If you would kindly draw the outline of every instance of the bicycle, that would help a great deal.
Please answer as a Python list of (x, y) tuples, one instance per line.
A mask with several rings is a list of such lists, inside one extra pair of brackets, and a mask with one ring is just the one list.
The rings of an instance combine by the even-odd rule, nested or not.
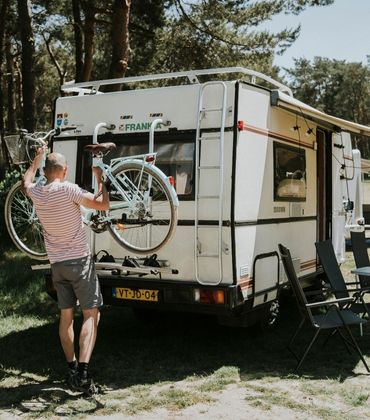
[[(97, 144), (97, 132), (100, 127), (110, 127), (99, 122), (93, 136), (93, 144), (85, 146), (85, 150), (93, 155), (94, 165), (102, 169), (106, 187), (109, 193), (110, 207), (108, 211), (99, 211), (82, 208), (82, 221), (96, 233), (100, 233), (108, 230), (115, 240), (125, 249), (135, 254), (144, 255), (156, 252), (164, 246), (173, 236), (177, 223), (178, 198), (171, 181), (155, 164), (156, 157), (155, 153), (112, 159), (108, 165), (103, 162), (103, 157), (116, 147), (113, 142)], [(44, 245), (41, 225), (32, 202), (22, 189), (21, 180), (10, 189), (5, 202), (5, 221), (10, 236), (15, 245), (30, 257), (37, 260), (46, 260), (47, 256)], [(51, 138), (59, 136), (61, 131), (53, 129), (46, 133), (27, 134), (23, 131), (20, 135), (23, 140), (27, 142), (26, 150), (35, 150), (40, 147), (48, 145)], [(45, 183), (43, 169), (46, 155), (45, 151), (35, 182)], [(92, 252), (95, 253), (95, 234), (92, 238)], [(65, 127), (63, 131), (74, 128)]]

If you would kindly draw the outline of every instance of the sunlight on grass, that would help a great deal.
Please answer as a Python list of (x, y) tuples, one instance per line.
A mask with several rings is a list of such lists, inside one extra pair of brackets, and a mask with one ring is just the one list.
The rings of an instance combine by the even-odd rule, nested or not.
[(13, 315), (2, 317), (0, 315), (0, 338), (5, 336), (8, 334), (25, 330), (41, 326), (48, 324), (50, 320), (36, 316), (30, 315), (29, 316), (25, 315), (21, 315), (13, 314)]
[(24, 384), (37, 383), (43, 381), (47, 379), (47, 377), (27, 372), (23, 372), (17, 369), (1, 369), (2, 377), (0, 384), (0, 388), (16, 388)]
[(234, 366), (224, 366), (216, 371), (211, 375), (205, 378), (204, 382), (197, 388), (202, 392), (219, 391), (225, 388), (228, 384), (236, 383), (240, 381), (239, 373), (239, 369)]
[(174, 384), (168, 388), (160, 390), (156, 393), (155, 390), (146, 390), (146, 392), (135, 396), (127, 402), (127, 414), (136, 414), (145, 411), (152, 411), (156, 408), (160, 407), (172, 411), (176, 411), (200, 403), (210, 403), (215, 399), (206, 394), (201, 393), (178, 388)]
[[(123, 418), (133, 415), (141, 417), (160, 416), (171, 418), (183, 415), (182, 411), (189, 407), (195, 412), (204, 413), (213, 408), (230, 392), (239, 394), (246, 411), (255, 410), (262, 418), (277, 415), (285, 418), (313, 418), (343, 420), (366, 418), (370, 397), (366, 376), (353, 374), (360, 362), (341, 349), (342, 359), (332, 358), (328, 364), (324, 352), (330, 353), (330, 349), (315, 349), (305, 365), (306, 370), (301, 376), (294, 373), (294, 361), (284, 348), (296, 326), (297, 316), (294, 302), (290, 300), (285, 308), (286, 314), (279, 329), (266, 335), (251, 334), (249, 330), (235, 330), (221, 329), (207, 321), (206, 326), (197, 319), (186, 318), (186, 322), (173, 320), (162, 320), (160, 324), (140, 323), (127, 308), (103, 308), (98, 339), (91, 366), (93, 379), (102, 386), (103, 393), (96, 398), (87, 400), (69, 390), (64, 381), (66, 367), (58, 336), (58, 306), (45, 293), (43, 273), (30, 271), (30, 261), (17, 252), (7, 252), (5, 260), (0, 262), (0, 405), (0, 417), (4, 413), (31, 418), (81, 418), (112, 415)], [(368, 357), (370, 333), (367, 325), (361, 338), (361, 346)], [(351, 278), (352, 259), (340, 268)], [(76, 332), (81, 326), (81, 316), (76, 316)], [(342, 345), (333, 341), (333, 350)]]
[(348, 387), (342, 387), (342, 388), (340, 392), (343, 397), (344, 400), (350, 405), (354, 407), (362, 406), (364, 405), (369, 401), (370, 397), (370, 393), (368, 389), (368, 387), (358, 387), (356, 386)]

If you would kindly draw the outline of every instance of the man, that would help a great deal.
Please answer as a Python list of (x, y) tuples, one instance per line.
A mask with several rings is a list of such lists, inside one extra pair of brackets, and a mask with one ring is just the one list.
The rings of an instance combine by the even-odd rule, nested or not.
[[(102, 172), (100, 168), (93, 168), (93, 172), (96, 178), (99, 192), (95, 195), (83, 190), (77, 185), (66, 181), (67, 165), (65, 157), (59, 153), (51, 153), (46, 158), (44, 171), (47, 181), (45, 185), (33, 183), (36, 172), (40, 165), (44, 150), (40, 148), (23, 178), (23, 186), (27, 194), (32, 200), (35, 206), (37, 214), (42, 225), (46, 249), (51, 265), (52, 278), (57, 294), (60, 311), (60, 319), (59, 334), (61, 343), (69, 368), (68, 384), (72, 389), (84, 392), (87, 396), (97, 392), (97, 388), (88, 374), (88, 366), (96, 340), (99, 317), (99, 308), (103, 303), (99, 285), (81, 217), (80, 205), (97, 210), (107, 210), (109, 206), (109, 197), (102, 179)], [(83, 314), (83, 322), (79, 338), (79, 357), (77, 362), (74, 346), (74, 331), (73, 326), (74, 310), (78, 300)]]

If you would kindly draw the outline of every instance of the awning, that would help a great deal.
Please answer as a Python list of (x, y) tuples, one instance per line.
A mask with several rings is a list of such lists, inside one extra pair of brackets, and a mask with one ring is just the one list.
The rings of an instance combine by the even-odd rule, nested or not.
[(367, 136), (370, 136), (370, 127), (355, 123), (339, 118), (330, 115), (320, 111), (278, 90), (273, 90), (271, 93), (271, 105), (276, 106), (306, 117), (324, 126), (328, 126), (336, 131), (347, 131)]

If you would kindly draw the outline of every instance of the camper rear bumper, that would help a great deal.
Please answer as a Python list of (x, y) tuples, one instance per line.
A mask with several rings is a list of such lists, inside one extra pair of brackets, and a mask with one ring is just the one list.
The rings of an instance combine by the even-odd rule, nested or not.
[(246, 304), (241, 292), (240, 287), (236, 285), (210, 286), (204, 286), (194, 282), (186, 282), (166, 280), (157, 280), (141, 278), (128, 278), (130, 277), (116, 279), (109, 277), (99, 277), (100, 284), (105, 305), (118, 306), (127, 306), (150, 309), (183, 311), (192, 312), (214, 314), (224, 314), (236, 311)]

